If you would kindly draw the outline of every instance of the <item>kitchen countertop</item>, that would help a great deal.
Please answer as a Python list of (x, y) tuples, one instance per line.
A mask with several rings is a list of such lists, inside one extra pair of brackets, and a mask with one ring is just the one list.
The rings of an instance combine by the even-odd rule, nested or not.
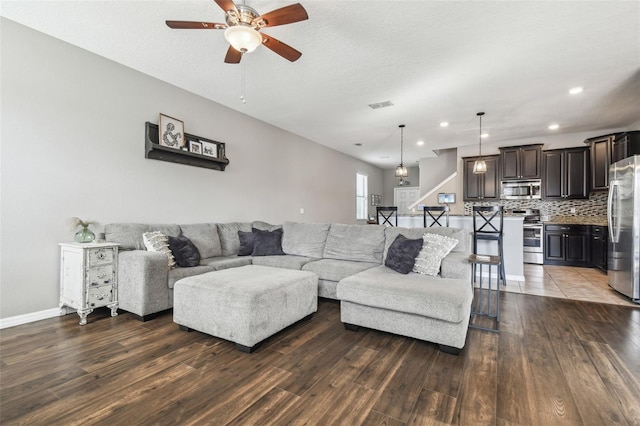
[(545, 224), (566, 224), (587, 225), (608, 226), (607, 215), (590, 216), (572, 215), (568, 216), (556, 216), (550, 217), (549, 221), (544, 221)]

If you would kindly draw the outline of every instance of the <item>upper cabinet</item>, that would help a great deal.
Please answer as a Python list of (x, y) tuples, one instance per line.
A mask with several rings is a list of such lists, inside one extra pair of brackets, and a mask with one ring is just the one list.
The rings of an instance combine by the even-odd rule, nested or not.
[(589, 144), (591, 157), (590, 167), (591, 169), (591, 179), (590, 186), (592, 191), (607, 190), (609, 185), (609, 166), (615, 162), (633, 155), (640, 154), (640, 130), (596, 137), (585, 140), (585, 143)]
[(630, 131), (615, 135), (612, 142), (611, 155), (611, 162), (614, 163), (618, 161), (631, 156), (640, 154), (640, 131)]
[(478, 157), (463, 157), (463, 195), (464, 201), (490, 201), (499, 199), (499, 188), (498, 163), (499, 155), (482, 156), (485, 161), (487, 166), (487, 172), (483, 174), (473, 174), (473, 166)]
[(575, 199), (585, 199), (589, 197), (589, 147), (579, 147), (577, 148), (560, 149), (543, 151), (543, 179), (542, 177), (543, 189), (542, 194), (544, 199), (554, 199), (558, 200)]
[(541, 179), (542, 163), (542, 144), (530, 145), (511, 147), (506, 147), (500, 148), (500, 180), (506, 180), (535, 179)]

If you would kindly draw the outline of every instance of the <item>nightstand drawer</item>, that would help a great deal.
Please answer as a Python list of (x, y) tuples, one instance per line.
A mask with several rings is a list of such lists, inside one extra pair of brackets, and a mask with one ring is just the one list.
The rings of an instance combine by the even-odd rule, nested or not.
[(105, 286), (103, 287), (88, 288), (87, 293), (87, 308), (93, 308), (105, 306), (113, 302), (113, 290), (112, 286)]
[(114, 249), (111, 247), (107, 247), (105, 248), (92, 248), (88, 250), (88, 263), (90, 267), (93, 266), (109, 264), (113, 263), (114, 259)]
[(114, 271), (112, 265), (108, 265), (104, 266), (100, 266), (89, 269), (88, 274), (88, 285), (91, 287), (96, 287), (105, 285), (112, 284), (114, 280)]

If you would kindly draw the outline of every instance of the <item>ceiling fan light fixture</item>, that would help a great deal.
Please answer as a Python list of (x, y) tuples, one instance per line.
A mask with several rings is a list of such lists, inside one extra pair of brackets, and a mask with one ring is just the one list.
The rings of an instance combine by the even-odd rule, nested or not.
[(236, 25), (226, 29), (224, 34), (225, 38), (231, 45), (234, 49), (240, 52), (245, 53), (254, 51), (259, 46), (262, 44), (262, 38), (259, 32), (250, 26), (242, 25)]

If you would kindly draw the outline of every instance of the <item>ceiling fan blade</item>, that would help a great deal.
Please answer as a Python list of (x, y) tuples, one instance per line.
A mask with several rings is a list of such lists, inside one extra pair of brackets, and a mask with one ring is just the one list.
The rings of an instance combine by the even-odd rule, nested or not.
[(238, 13), (237, 8), (232, 0), (214, 0), (218, 5), (225, 13), (229, 11), (234, 11), (237, 15)]
[(226, 29), (228, 25), (220, 23), (203, 22), (189, 21), (173, 21), (167, 20), (166, 25), (174, 29)]
[(224, 62), (227, 63), (231, 64), (235, 64), (240, 63), (242, 57), (242, 53), (238, 51), (231, 46), (229, 46)]
[(259, 17), (253, 21), (264, 20), (266, 24), (265, 27), (270, 27), (292, 23), (308, 19), (308, 14), (302, 5), (298, 3), (274, 10)]
[(297, 60), (301, 57), (302, 53), (293, 48), (286, 44), (274, 38), (263, 33), (261, 33), (262, 39), (262, 44), (269, 48), (269, 49), (290, 61), (293, 62)]

